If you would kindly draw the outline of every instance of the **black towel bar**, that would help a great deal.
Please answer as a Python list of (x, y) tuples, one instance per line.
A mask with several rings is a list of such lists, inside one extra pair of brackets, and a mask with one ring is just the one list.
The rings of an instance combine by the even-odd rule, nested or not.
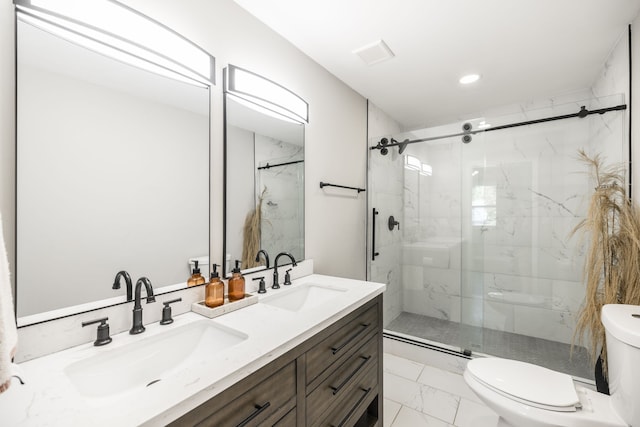
[(366, 191), (365, 189), (361, 188), (347, 186), (332, 184), (324, 182), (320, 182), (320, 188), (327, 187), (327, 186), (353, 190), (357, 191), (358, 193)]

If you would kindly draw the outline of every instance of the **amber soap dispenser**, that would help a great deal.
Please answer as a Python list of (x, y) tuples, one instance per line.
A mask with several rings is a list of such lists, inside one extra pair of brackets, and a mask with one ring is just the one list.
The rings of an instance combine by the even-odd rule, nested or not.
[(217, 307), (223, 305), (224, 301), (224, 284), (221, 280), (217, 271), (218, 264), (212, 264), (212, 271), (210, 275), (210, 280), (205, 289), (205, 305), (210, 308)]
[(196, 259), (195, 263), (195, 267), (194, 267), (192, 276), (188, 279), (187, 284), (189, 287), (204, 284), (206, 280), (205, 279), (200, 273), (200, 269), (198, 267), (198, 262)]
[(240, 265), (241, 261), (237, 260), (235, 262), (235, 267), (232, 271), (232, 276), (229, 280), (228, 285), (228, 297), (229, 301), (234, 301), (242, 299), (245, 297), (245, 280), (240, 271)]

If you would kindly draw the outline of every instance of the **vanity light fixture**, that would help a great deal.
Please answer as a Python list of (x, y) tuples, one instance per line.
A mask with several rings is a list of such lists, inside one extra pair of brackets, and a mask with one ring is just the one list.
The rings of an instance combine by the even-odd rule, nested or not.
[(480, 79), (480, 75), (478, 74), (469, 74), (464, 76), (459, 79), (459, 83), (465, 85), (470, 84), (476, 82)]
[(237, 95), (230, 92), (227, 92), (228, 97), (232, 99), (239, 104), (244, 106), (252, 110), (255, 110), (270, 117), (271, 117), (287, 122), (295, 124), (299, 124), (301, 123), (300, 119), (295, 119), (295, 120), (281, 114), (261, 106), (247, 100)]
[(308, 123), (308, 104), (300, 97), (286, 88), (253, 72), (243, 69), (233, 65), (229, 65), (226, 69), (226, 92), (237, 98), (247, 101), (244, 104), (260, 111), (269, 114), (268, 112), (276, 113), (298, 123)]
[(18, 19), (79, 45), (124, 62), (169, 77), (201, 86), (209, 86), (215, 83), (215, 58), (202, 49), (169, 28), (150, 18), (114, 0), (14, 0)]

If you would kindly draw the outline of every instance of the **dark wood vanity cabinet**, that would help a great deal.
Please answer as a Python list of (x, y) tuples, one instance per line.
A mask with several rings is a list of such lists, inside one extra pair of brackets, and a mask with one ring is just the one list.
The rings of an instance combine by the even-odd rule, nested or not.
[(382, 295), (378, 297), (337, 321), (306, 341), (221, 393), (173, 422), (171, 426), (280, 426), (331, 426), (335, 427), (352, 426), (382, 426)]

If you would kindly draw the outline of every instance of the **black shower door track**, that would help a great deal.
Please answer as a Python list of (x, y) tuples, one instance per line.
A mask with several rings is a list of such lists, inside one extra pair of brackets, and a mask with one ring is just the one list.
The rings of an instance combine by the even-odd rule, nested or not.
[(587, 110), (583, 105), (578, 113), (574, 113), (544, 118), (491, 127), (485, 129), (471, 130), (458, 133), (399, 142), (396, 141), (383, 145), (380, 142), (375, 146), (370, 147), (370, 150), (386, 148), (423, 142), (431, 141), (467, 135), (472, 135), (511, 128), (548, 122), (573, 118), (584, 118), (590, 115), (597, 114), (604, 114), (608, 112), (626, 110), (628, 105), (622, 104), (620, 105), (594, 110)]

